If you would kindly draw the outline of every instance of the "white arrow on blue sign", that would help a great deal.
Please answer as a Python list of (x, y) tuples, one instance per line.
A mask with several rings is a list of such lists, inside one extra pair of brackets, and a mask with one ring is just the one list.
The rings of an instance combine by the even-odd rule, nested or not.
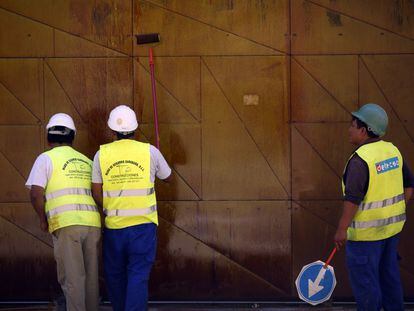
[(329, 266), (324, 267), (325, 263), (321, 261), (316, 261), (304, 266), (298, 276), (295, 283), (300, 298), (304, 301), (312, 305), (316, 305), (321, 303), (327, 300), (331, 297), (333, 291), (336, 285), (336, 280), (333, 267)]

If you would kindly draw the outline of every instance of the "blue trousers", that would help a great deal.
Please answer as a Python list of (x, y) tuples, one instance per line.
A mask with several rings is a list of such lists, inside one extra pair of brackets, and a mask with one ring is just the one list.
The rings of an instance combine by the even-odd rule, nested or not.
[(374, 311), (381, 310), (381, 306), (386, 311), (397, 311), (404, 310), (403, 303), (403, 292), (399, 273), (397, 248), (399, 240), (399, 234), (386, 239), (377, 241), (348, 241), (346, 245), (346, 258), (348, 270), (352, 288), (357, 304), (357, 309), (362, 311)]
[(115, 311), (130, 311), (134, 310), (138, 311), (147, 310), (148, 292), (148, 282), (151, 269), (155, 259), (157, 239), (156, 225), (151, 223), (133, 226), (122, 229), (105, 229), (103, 237), (103, 249), (104, 271), (109, 298)]

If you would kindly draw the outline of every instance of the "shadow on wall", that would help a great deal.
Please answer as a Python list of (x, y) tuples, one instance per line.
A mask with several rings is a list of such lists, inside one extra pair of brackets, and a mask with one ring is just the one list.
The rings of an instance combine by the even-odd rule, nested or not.
[(78, 142), (74, 141), (79, 147), (79, 151), (83, 152), (92, 159), (97, 150), (99, 150), (100, 145), (108, 143), (113, 141), (113, 135), (110, 129), (108, 128), (107, 123), (109, 112), (103, 108), (98, 108), (96, 107), (91, 109), (87, 112), (86, 119), (88, 122), (85, 134), (80, 137)]
[(178, 173), (173, 167), (177, 165), (184, 165), (187, 159), (184, 147), (180, 136), (170, 128), (166, 131), (161, 131), (160, 146), (161, 151), (172, 170), (172, 179), (168, 184), (160, 180), (156, 180), (157, 201), (159, 220), (157, 254), (150, 277), (149, 288), (150, 299), (159, 299), (163, 297), (154, 296), (152, 293), (157, 293), (161, 287), (164, 291), (166, 287), (171, 290), (170, 286), (174, 286), (167, 281), (175, 279), (173, 270), (171, 272), (171, 259), (177, 256), (176, 252), (180, 253), (180, 249), (176, 249), (176, 238), (173, 237), (179, 229), (175, 227), (176, 207), (173, 201), (180, 199), (179, 183), (181, 182)]

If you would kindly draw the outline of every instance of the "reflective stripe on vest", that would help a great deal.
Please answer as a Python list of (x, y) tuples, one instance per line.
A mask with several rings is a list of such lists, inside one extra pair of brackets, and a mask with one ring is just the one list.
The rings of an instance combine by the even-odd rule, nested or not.
[(373, 228), (380, 227), (400, 222), (406, 220), (406, 213), (398, 215), (383, 219), (368, 221), (353, 221), (350, 226), (351, 227), (356, 229), (360, 229)]
[(98, 211), (97, 207), (93, 205), (79, 204), (66, 204), (68, 205), (63, 205), (55, 208), (46, 212), (47, 219), (48, 218), (49, 218), (68, 211), (91, 211), (98, 212)]
[(391, 205), (392, 205), (401, 201), (405, 200), (405, 196), (404, 193), (403, 193), (396, 196), (380, 201), (366, 203), (362, 203), (359, 205), (359, 209), (362, 210), (367, 210), (381, 208)]
[(148, 208), (141, 208), (122, 210), (106, 210), (105, 208), (104, 213), (108, 216), (139, 216), (148, 215), (152, 213), (157, 211), (157, 207), (158, 206), (154, 205)]
[(87, 195), (92, 196), (91, 189), (83, 188), (65, 188), (46, 194), (46, 200), (50, 200), (53, 199), (66, 195)]
[(153, 188), (141, 189), (128, 189), (120, 190), (104, 191), (103, 194), (104, 197), (110, 197), (108, 198), (127, 196), (146, 196), (151, 194), (155, 192), (154, 188), (152, 187)]

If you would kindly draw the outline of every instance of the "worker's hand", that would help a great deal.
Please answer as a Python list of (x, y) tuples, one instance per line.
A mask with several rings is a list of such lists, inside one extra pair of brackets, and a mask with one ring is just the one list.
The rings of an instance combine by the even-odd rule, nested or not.
[(342, 229), (338, 228), (335, 234), (334, 238), (334, 242), (338, 250), (344, 245), (345, 245), (347, 238), (347, 231), (346, 229)]
[(40, 223), (40, 229), (44, 232), (48, 232), (48, 225), (47, 221), (43, 220), (41, 220)]

